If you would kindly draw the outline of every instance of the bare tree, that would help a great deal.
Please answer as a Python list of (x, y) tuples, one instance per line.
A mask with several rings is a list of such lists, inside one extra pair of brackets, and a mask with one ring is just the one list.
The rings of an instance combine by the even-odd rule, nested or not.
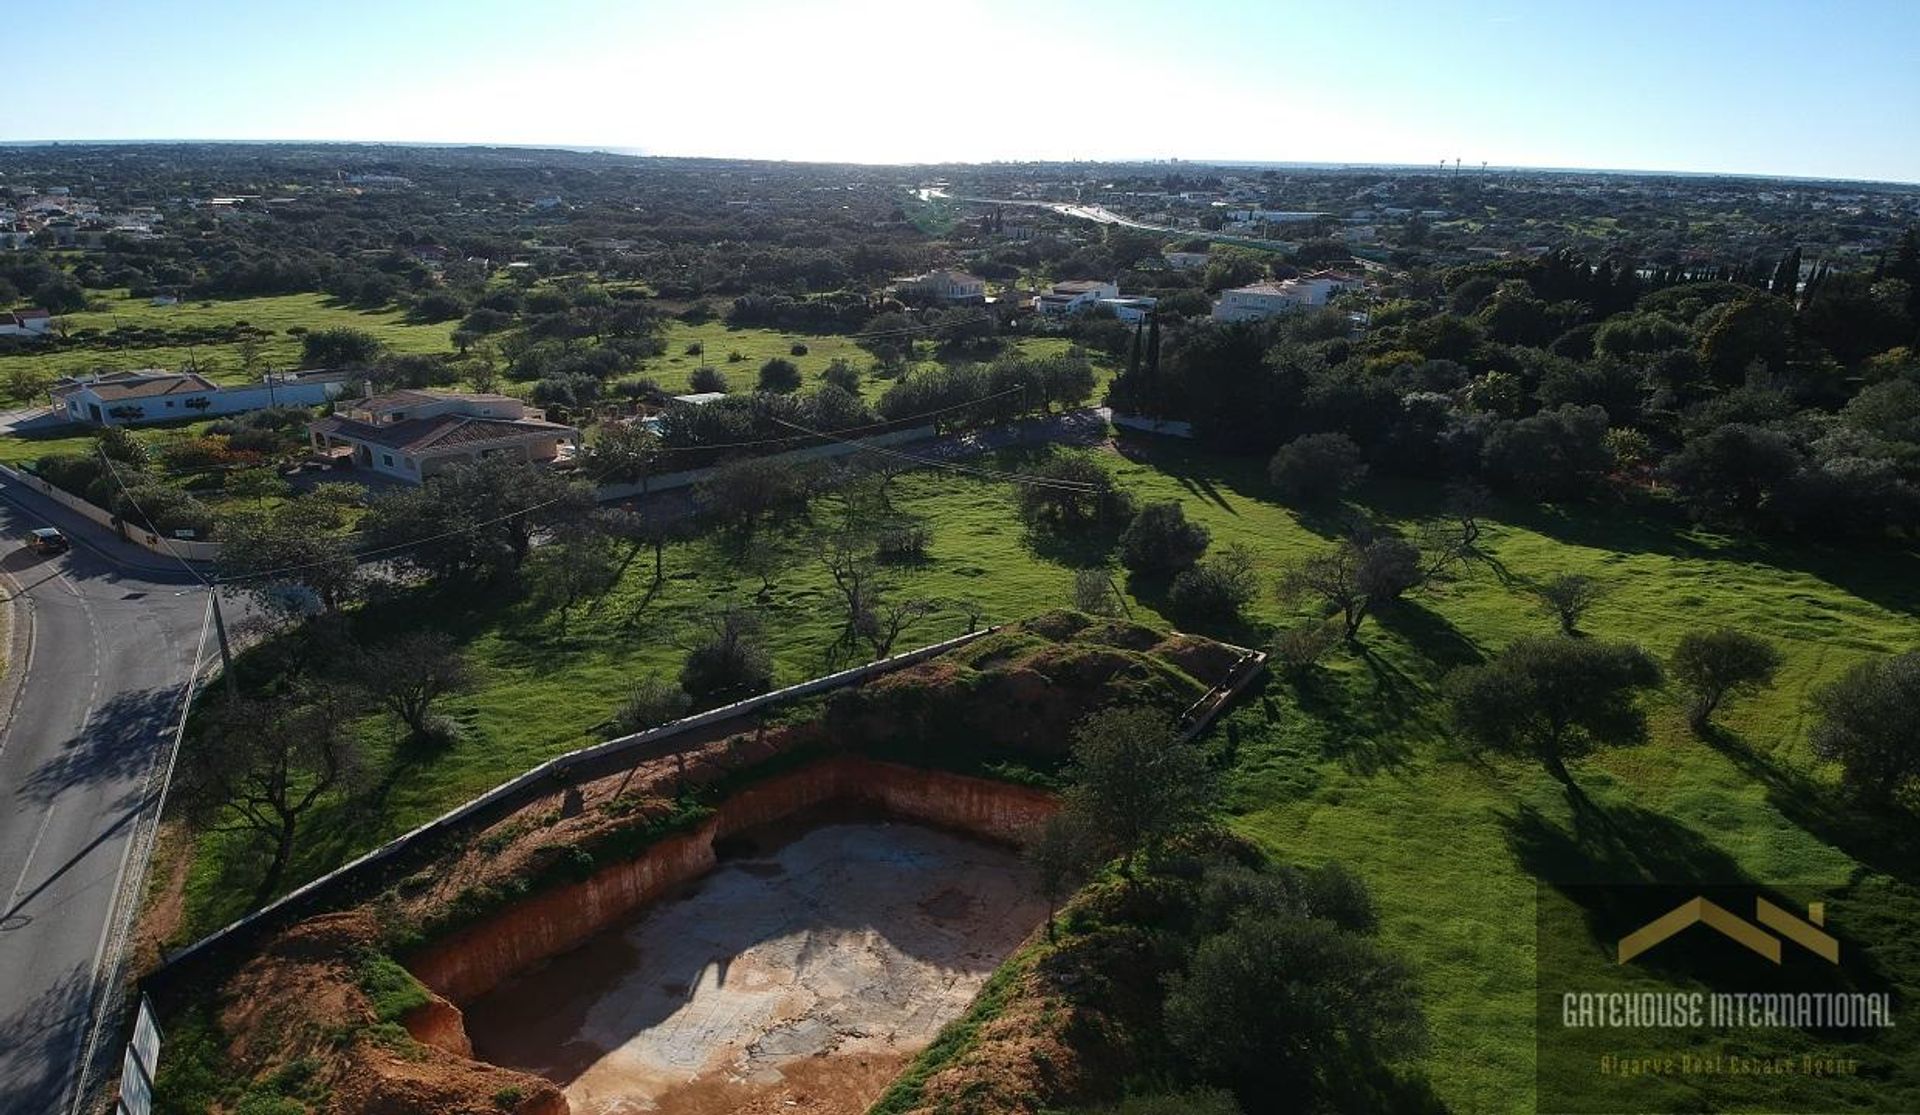
[(531, 562), (535, 599), (558, 610), (561, 639), (565, 638), (572, 609), (583, 599), (602, 596), (617, 584), (622, 567), (613, 539), (595, 528), (565, 530), (551, 543), (540, 548)]
[(412, 739), (428, 739), (436, 733), (431, 707), (439, 698), (467, 687), (474, 681), (473, 673), (450, 637), (437, 632), (417, 631), (407, 633), (362, 653), (356, 672), (367, 693), (408, 727)]
[(361, 767), (361, 756), (348, 725), (353, 712), (350, 692), (338, 686), (304, 683), (291, 692), (268, 700), (243, 699), (218, 705), (201, 732), (182, 749), (176, 785), (184, 807), (216, 831), (247, 832), (267, 846), (270, 859), (252, 900), (257, 906), (277, 893), (295, 849), (300, 823), (318, 802), (336, 789), (351, 788)]
[(1343, 638), (1352, 642), (1366, 617), (1392, 604), (1405, 593), (1423, 583), (1421, 553), (1414, 545), (1396, 537), (1382, 537), (1370, 542), (1349, 541), (1308, 557), (1288, 570), (1279, 583), (1282, 600), (1316, 599), (1343, 619)]
[(1571, 636), (1576, 634), (1580, 619), (1601, 594), (1601, 584), (1593, 578), (1582, 574), (1560, 574), (1538, 585), (1534, 591), (1546, 608), (1556, 618), (1563, 633)]
[(895, 600), (881, 600), (875, 608), (864, 636), (873, 648), (875, 661), (890, 656), (899, 637), (909, 628), (937, 611), (937, 606), (931, 601), (919, 597)]
[(1073, 600), (1075, 609), (1092, 615), (1111, 616), (1120, 614), (1123, 601), (1116, 590), (1109, 575), (1104, 569), (1085, 568), (1074, 571)]
[(1053, 815), (1033, 833), (1024, 850), (1024, 858), (1034, 870), (1039, 891), (1048, 904), (1047, 924), (1048, 940), (1054, 940), (1056, 932), (1055, 917), (1059, 903), (1087, 877), (1100, 860), (1100, 840), (1083, 811), (1063, 810)]

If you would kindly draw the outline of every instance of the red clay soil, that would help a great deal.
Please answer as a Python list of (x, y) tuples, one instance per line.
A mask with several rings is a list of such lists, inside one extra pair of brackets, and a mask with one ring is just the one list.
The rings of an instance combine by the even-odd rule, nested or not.
[(377, 1020), (372, 1004), (358, 986), (354, 971), (355, 957), (378, 941), (378, 925), (369, 913), (359, 911), (315, 917), (279, 936), (227, 983), (220, 1019), (222, 1031), (234, 1037), (228, 1054), (241, 1065), (278, 1066), (302, 1059), (318, 1067), (314, 1082), (329, 1090), (328, 1110), (367, 1115), (413, 1115), (424, 1111), (452, 1115), (568, 1115), (567, 1103), (558, 1088), (536, 1077), (475, 1061), (426, 1044), (382, 1041), (373, 1027)]
[[(433, 1112), (449, 1115), (566, 1115), (565, 1096), (546, 1080), (463, 1057), (465, 1036), (454, 1007), (442, 1000), (405, 1020), (412, 1042), (377, 1026), (373, 1006), (355, 980), (361, 955), (400, 928), (432, 925), (479, 894), (529, 878), (551, 878), (555, 861), (673, 814), (684, 791), (769, 762), (796, 749), (839, 745), (912, 727), (880, 718), (907, 709), (964, 710), (978, 736), (1010, 751), (1059, 748), (1071, 723), (1125, 691), (1129, 699), (1190, 700), (1225, 674), (1235, 652), (1206, 641), (1055, 612), (1024, 629), (1072, 644), (1027, 645), (978, 670), (939, 657), (840, 695), (821, 721), (675, 739), (672, 750), (636, 761), (630, 769), (537, 799), (359, 909), (313, 917), (267, 942), (218, 990), (215, 1000), (235, 1072), (257, 1080), (302, 1057), (317, 1065), (316, 1081), (330, 1090), (325, 1110), (351, 1115)], [(565, 892), (572, 911), (547, 910), (531, 948), (515, 933), (490, 935), (498, 955), (453, 960), (455, 938), (479, 945), (486, 919), (413, 956), (400, 956), (430, 987), (458, 1004), (519, 967), (573, 946), (611, 920), (713, 864), (712, 840), (736, 829), (780, 818), (809, 803), (851, 795), (900, 815), (1012, 841), (1049, 810), (1044, 794), (1005, 784), (969, 801), (971, 779), (922, 771), (911, 777), (877, 776), (883, 765), (845, 755), (751, 784), (731, 797), (696, 829), (664, 837), (631, 863), (607, 864), (587, 880), (550, 887), (491, 916), (521, 922)], [(1032, 973), (971, 1054), (929, 1081), (927, 1096), (1079, 1096), (1108, 1074), (1124, 1077), (1126, 1065), (1059, 1040), (1076, 1014), (1048, 978)], [(821, 1063), (817, 1072), (796, 1073), (764, 1095), (714, 1086), (713, 1112), (855, 1112), (902, 1066), (882, 1056), (856, 1064)], [(1008, 1100), (969, 1110), (1027, 1112), (1037, 1108)], [(704, 1111), (708, 1097), (690, 1094), (688, 1110)]]

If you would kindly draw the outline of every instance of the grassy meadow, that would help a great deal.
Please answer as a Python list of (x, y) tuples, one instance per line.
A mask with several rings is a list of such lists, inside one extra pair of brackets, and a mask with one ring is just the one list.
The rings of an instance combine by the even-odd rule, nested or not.
[[(1337, 650), (1304, 681), (1274, 679), (1215, 730), (1235, 753), (1229, 807), (1232, 825), (1283, 860), (1342, 860), (1367, 877), (1383, 911), (1383, 940), (1416, 965), (1435, 1039), (1423, 1069), (1456, 1112), (1533, 1110), (1535, 883), (1676, 873), (1837, 888), (1836, 909), (1859, 887), (1920, 917), (1915, 865), (1859, 833), (1830, 805), (1829, 776), (1806, 752), (1807, 693), (1863, 657), (1913, 645), (1920, 567), (1912, 557), (1759, 545), (1676, 528), (1617, 509), (1504, 509), (1485, 532), (1491, 561), (1363, 627), (1360, 650)], [(373, 718), (362, 726), (381, 775), (371, 809), (314, 819), (290, 886), (550, 756), (585, 743), (640, 676), (676, 673), (682, 641), (703, 611), (728, 601), (762, 606), (782, 684), (821, 672), (838, 625), (827, 579), (799, 534), (786, 538), (792, 560), (765, 595), (710, 541), (670, 548), (663, 587), (649, 599), (651, 556), (642, 553), (613, 593), (561, 624), (522, 602), (414, 603), (382, 608), (376, 626), (396, 630), (424, 621), (452, 628), (482, 672), (481, 687), (446, 703), (465, 735), (438, 755), (395, 753), (393, 725)], [(1714, 743), (1693, 738), (1672, 695), (1649, 700), (1650, 740), (1577, 761), (1574, 772), (1604, 823), (1574, 814), (1562, 789), (1535, 763), (1474, 753), (1447, 727), (1436, 689), (1448, 668), (1480, 660), (1519, 636), (1550, 631), (1553, 622), (1524, 594), (1527, 581), (1565, 571), (1599, 577), (1606, 593), (1581, 626), (1594, 637), (1635, 640), (1662, 656), (1691, 628), (1732, 623), (1775, 640), (1786, 659), (1776, 688), (1723, 711)], [(897, 574), (906, 592), (974, 604), (988, 621), (1017, 618), (1070, 599), (1071, 563), (1094, 557), (1035, 544), (1021, 533), (1006, 487), (945, 473), (917, 473), (899, 480), (896, 505), (933, 523), (929, 559)], [(1160, 439), (1127, 439), (1113, 464), (1141, 500), (1178, 499), (1224, 543), (1252, 546), (1270, 584), (1285, 562), (1327, 544), (1331, 529), (1272, 503), (1257, 463), (1215, 456)], [(199, 847), (189, 882), (187, 937), (239, 913), (255, 871), (241, 845), (210, 837)], [(1389, 521), (1411, 526), (1437, 505), (1427, 487), (1377, 485), (1359, 501)], [(1879, 938), (1890, 980), (1920, 995), (1920, 955), (1893, 935)], [(1229, 637), (1254, 641), (1294, 614), (1268, 593)], [(902, 640), (916, 645), (965, 630), (965, 610), (952, 605)], [(1123, 582), (1135, 617), (1165, 623), (1160, 586)], [(1855, 1082), (1848, 1106), (1872, 1111), (1875, 1092)]]
[[(93, 329), (104, 333), (119, 328), (154, 328), (171, 330), (247, 323), (270, 334), (261, 339), (260, 369), (296, 367), (301, 350), (301, 336), (288, 329), (354, 328), (376, 336), (393, 351), (403, 353), (443, 353), (451, 350), (451, 333), (457, 323), (419, 324), (395, 309), (365, 310), (343, 305), (321, 294), (300, 294), (202, 302), (185, 301), (169, 306), (156, 306), (118, 290), (93, 299), (96, 308), (61, 316), (70, 330)], [(29, 352), (0, 356), (0, 382), (13, 368), (22, 367), (52, 376), (158, 367), (174, 370), (195, 366), (217, 383), (239, 383), (258, 378), (260, 372), (246, 373), (234, 343), (190, 346), (171, 344), (79, 347), (44, 353)]]
[[(652, 378), (671, 393), (687, 390), (687, 378), (704, 363), (720, 372), (733, 392), (750, 391), (756, 386), (761, 365), (776, 357), (792, 361), (802, 373), (802, 392), (813, 388), (832, 361), (842, 358), (864, 372), (861, 395), (870, 402), (876, 401), (895, 380), (870, 374), (875, 358), (848, 336), (802, 334), (762, 328), (736, 328), (718, 320), (695, 324), (671, 321), (664, 334), (666, 354), (642, 361), (637, 373)], [(1071, 344), (1063, 337), (1011, 339), (1009, 349), (1032, 357), (1063, 354)], [(1100, 397), (1116, 369), (1104, 354), (1092, 354), (1097, 383), (1094, 398)], [(935, 344), (923, 339), (916, 347), (916, 358), (909, 369), (935, 365)], [(807, 346), (805, 354), (793, 354), (795, 344)], [(694, 345), (701, 347), (698, 355), (688, 350)]]

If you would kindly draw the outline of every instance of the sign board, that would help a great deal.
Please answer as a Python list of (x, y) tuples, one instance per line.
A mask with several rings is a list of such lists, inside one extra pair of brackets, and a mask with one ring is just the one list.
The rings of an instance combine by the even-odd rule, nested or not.
[(142, 994), (138, 1006), (133, 1036), (124, 1054), (116, 1115), (150, 1115), (152, 1108), (152, 1084), (160, 1048), (161, 1036), (148, 999)]
[(132, 1047), (149, 1073), (157, 1072), (157, 1065), (160, 1048), (160, 1032), (154, 1017), (149, 1000), (143, 995), (139, 1001), (132, 1043)]
[(181, 528), (172, 532), (175, 538), (186, 540), (191, 540), (197, 537), (196, 531), (189, 528)]

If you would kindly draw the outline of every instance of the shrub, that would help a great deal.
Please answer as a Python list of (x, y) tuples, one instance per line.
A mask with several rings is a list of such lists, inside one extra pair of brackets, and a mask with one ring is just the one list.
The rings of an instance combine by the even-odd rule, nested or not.
[(691, 697), (680, 685), (652, 677), (642, 680), (611, 720), (612, 735), (625, 735), (657, 727), (678, 719), (686, 714), (691, 705)]
[(727, 356), (728, 363), (735, 363), (742, 362), (746, 359), (745, 355), (737, 350), (731, 350)]
[(685, 351), (686, 355), (695, 356), (703, 355), (704, 347), (702, 342), (695, 341), (690, 343), (685, 346)]
[(1106, 569), (1090, 569), (1075, 570), (1073, 588), (1073, 605), (1076, 610), (1094, 615), (1109, 616), (1120, 614), (1119, 599)]
[(759, 371), (758, 387), (762, 391), (784, 394), (797, 390), (802, 382), (800, 370), (792, 361), (776, 357), (764, 362)]
[(1341, 639), (1339, 630), (1323, 620), (1299, 624), (1276, 633), (1271, 650), (1272, 660), (1278, 669), (1288, 673), (1301, 673), (1313, 665)]
[(1088, 453), (1064, 454), (1031, 469), (1031, 475), (1041, 482), (1023, 484), (1018, 488), (1019, 514), (1028, 528), (1036, 532), (1081, 533), (1100, 527), (1119, 529), (1133, 518), (1134, 504), (1130, 494), (1116, 487), (1112, 476), (1102, 464)]
[(719, 392), (724, 393), (730, 390), (727, 381), (717, 368), (709, 367), (700, 367), (692, 372), (689, 378), (689, 387), (692, 392), (699, 393)]
[(904, 561), (925, 558), (932, 533), (926, 524), (918, 522), (904, 522), (887, 525), (880, 530), (876, 538), (876, 553), (882, 560)]
[(1176, 500), (1145, 505), (1119, 538), (1121, 563), (1134, 572), (1148, 574), (1173, 574), (1192, 566), (1205, 551), (1211, 535), (1205, 526), (1187, 521), (1182, 505)]
[(1782, 661), (1779, 651), (1763, 639), (1727, 626), (1711, 631), (1689, 631), (1680, 638), (1670, 659), (1672, 676), (1689, 695), (1689, 721), (1695, 732), (1704, 730), (1717, 708), (1729, 697), (1749, 694), (1771, 683)]
[(1840, 678), (1814, 692), (1813, 704), (1820, 717), (1809, 738), (1817, 755), (1842, 763), (1845, 784), (1865, 799), (1882, 803), (1920, 795), (1920, 744), (1916, 744), (1912, 726), (1920, 716), (1920, 650), (1859, 663)]
[(861, 375), (848, 361), (842, 358), (835, 358), (822, 374), (822, 381), (856, 396), (860, 393)]
[(705, 704), (716, 705), (767, 691), (772, 685), (772, 660), (762, 641), (761, 623), (751, 613), (729, 610), (710, 619), (703, 639), (690, 650), (680, 675), (681, 686), (689, 695)]
[(1564, 634), (1576, 635), (1579, 620), (1600, 594), (1600, 586), (1592, 577), (1579, 574), (1563, 574), (1554, 577), (1537, 587), (1535, 591), (1545, 606), (1556, 618)]
[(796, 342), (790, 346), (790, 355), (795, 356), (804, 356), (808, 354), (810, 348), (806, 343)]
[(1258, 588), (1252, 552), (1236, 543), (1175, 576), (1168, 593), (1169, 605), (1176, 614), (1200, 621), (1225, 622), (1237, 619), (1242, 609), (1255, 598)]
[(1346, 434), (1320, 433), (1297, 438), (1281, 447), (1269, 462), (1269, 479), (1283, 499), (1293, 503), (1312, 504), (1332, 501), (1363, 480), (1367, 472), (1358, 446)]

